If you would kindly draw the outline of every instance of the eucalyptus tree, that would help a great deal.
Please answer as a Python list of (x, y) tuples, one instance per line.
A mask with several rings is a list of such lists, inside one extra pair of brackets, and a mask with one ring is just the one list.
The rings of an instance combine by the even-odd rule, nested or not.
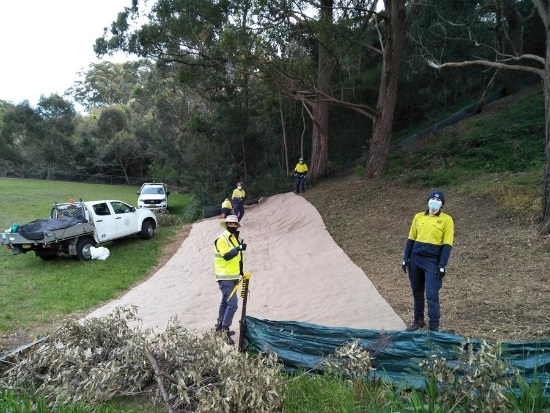
[(27, 133), (38, 129), (38, 125), (40, 120), (37, 114), (29, 105), (28, 100), (16, 105), (0, 100), (0, 146), (2, 150), (0, 153), (0, 170), (3, 175), (10, 173), (17, 173), (24, 168), (26, 162), (23, 155), (23, 142)]
[[(217, 138), (206, 125), (212, 114), (211, 103), (202, 97), (206, 92), (202, 83), (187, 85), (180, 83), (177, 79), (177, 74), (172, 66), (160, 67), (151, 66), (151, 73), (136, 89), (132, 100), (127, 107), (131, 127), (137, 137), (147, 148), (147, 162), (150, 172), (156, 179), (173, 182), (192, 189), (196, 186), (209, 189), (216, 185), (222, 175), (213, 173), (217, 165), (223, 165), (226, 160), (220, 147), (226, 143)], [(223, 152), (232, 153), (225, 146)]]
[(550, 233), (550, 2), (543, 0), (529, 0), (536, 11), (542, 22), (544, 27), (545, 47), (544, 56), (529, 53), (519, 54), (517, 50), (512, 50), (508, 53), (498, 51), (494, 51), (492, 58), (483, 58), (481, 59), (474, 55), (469, 59), (461, 61), (447, 62), (441, 62), (436, 60), (432, 60), (428, 63), (435, 68), (439, 69), (448, 68), (460, 68), (475, 65), (499, 69), (521, 71), (537, 75), (542, 81), (545, 104), (545, 161), (542, 203), (542, 215), (539, 227), (539, 232), (545, 235)]
[[(312, 119), (312, 147), (311, 168), (313, 176), (323, 175), (328, 165), (329, 104), (337, 104), (358, 112), (370, 119), (373, 125), (369, 146), (369, 155), (366, 167), (366, 177), (373, 177), (386, 171), (397, 95), (397, 84), (402, 51), (407, 31), (419, 7), (419, 3), (402, 0), (385, 0), (383, 10), (377, 11), (378, 0), (331, 1), (317, 3), (312, 1), (266, 2), (270, 7), (264, 17), (265, 33), (276, 33), (268, 38), (276, 53), (268, 57), (269, 72), (278, 83), (281, 92), (287, 97), (300, 101)], [(382, 61), (373, 64), (381, 66), (376, 106), (357, 100), (355, 86), (341, 79), (335, 82), (334, 74), (344, 78), (349, 70), (359, 71), (364, 69), (365, 56), (367, 52), (376, 54)], [(279, 23), (269, 26), (268, 21)]]
[(140, 143), (130, 128), (127, 110), (119, 105), (112, 105), (102, 110), (99, 116), (95, 133), (95, 139), (99, 147), (99, 157), (101, 164), (104, 173), (113, 174), (120, 172), (124, 175), (125, 181), (129, 185), (129, 176), (132, 176), (134, 171), (140, 171), (141, 167), (140, 163), (146, 156), (146, 149)]
[(79, 103), (89, 112), (95, 107), (103, 107), (118, 104), (126, 104), (131, 98), (133, 89), (141, 82), (141, 70), (142, 64), (138, 62), (115, 63), (107, 61), (90, 64), (89, 70), (79, 73), (81, 79), (76, 81), (65, 93)]
[(382, 63), (380, 83), (377, 102), (373, 122), (373, 131), (369, 146), (369, 153), (365, 171), (366, 177), (375, 177), (387, 171), (389, 153), (393, 127), (394, 116), (398, 90), (399, 68), (407, 31), (418, 10), (419, 3), (405, 0), (384, 0), (384, 36), (381, 35), (380, 47), (382, 52)]
[[(190, 84), (198, 79), (204, 85), (209, 85), (207, 99), (213, 102), (217, 99), (236, 102), (236, 97), (240, 99), (244, 116), (234, 119), (241, 123), (239, 159), (246, 175), (246, 139), (248, 127), (249, 87), (252, 78), (257, 77), (277, 88), (283, 96), (300, 102), (311, 119), (312, 139), (311, 171), (313, 176), (322, 175), (328, 167), (329, 104), (341, 104), (364, 115), (373, 121), (373, 135), (370, 141), (369, 160), (367, 164), (367, 176), (376, 176), (386, 170), (396, 100), (400, 58), (406, 32), (418, 8), (418, 3), (404, 0), (384, 0), (384, 11), (376, 12), (377, 0), (323, 0), (319, 3), (307, 0), (276, 1), (244, 0), (236, 2), (201, 0), (186, 1), (172, 0), (158, 0), (145, 14), (148, 22), (137, 28), (131, 25), (142, 14), (142, 6), (137, 1), (120, 13), (110, 31), (96, 41), (95, 50), (98, 55), (119, 50), (164, 62), (177, 67), (180, 72), (179, 78)], [(364, 50), (373, 50), (380, 55), (382, 68), (376, 107), (343, 100), (343, 90), (334, 90), (334, 74), (357, 49), (357, 45), (362, 45)], [(370, 30), (376, 23), (379, 36), (373, 40)]]
[[(246, 146), (244, 140), (247, 128), (246, 112), (248, 107), (247, 93), (249, 80), (249, 71), (246, 65), (250, 40), (247, 36), (247, 30), (242, 24), (248, 20), (249, 6), (248, 2), (239, 2), (200, 0), (187, 1), (171, 0), (159, 0), (150, 9), (143, 12), (137, 1), (132, 9), (127, 7), (113, 24), (110, 37), (105, 36), (97, 40), (95, 48), (97, 53), (106, 53), (113, 50), (122, 50), (146, 58), (151, 58), (164, 67), (165, 72), (174, 76), (203, 99), (213, 105), (220, 101), (237, 105), (244, 116), (235, 117), (234, 121), (240, 123), (239, 134), (217, 136), (219, 144), (213, 148), (219, 150), (231, 141), (237, 141), (229, 146), (229, 152), (243, 167), (242, 173), (246, 175)], [(145, 12), (148, 22), (136, 28), (130, 25), (131, 20)], [(230, 17), (234, 18), (230, 25)], [(196, 139), (202, 139), (199, 134)]]
[(46, 179), (50, 179), (55, 171), (67, 171), (68, 161), (72, 156), (74, 148), (73, 141), (74, 125), (74, 121), (76, 114), (73, 104), (55, 93), (49, 96), (41, 96), (35, 110), (39, 120), (33, 129), (31, 133), (26, 133), (24, 140), (24, 150), (26, 155), (32, 162), (34, 170), (44, 173)]

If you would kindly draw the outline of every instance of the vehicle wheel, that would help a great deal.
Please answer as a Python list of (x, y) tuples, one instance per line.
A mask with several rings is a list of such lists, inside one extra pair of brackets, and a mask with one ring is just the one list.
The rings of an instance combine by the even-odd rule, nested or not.
[(78, 240), (76, 246), (77, 259), (88, 261), (86, 260), (91, 260), (92, 257), (90, 247), (95, 247), (96, 243), (93, 238), (85, 237)]
[(143, 239), (149, 239), (153, 237), (155, 229), (154, 226), (153, 222), (150, 220), (145, 220), (142, 224), (141, 235)]

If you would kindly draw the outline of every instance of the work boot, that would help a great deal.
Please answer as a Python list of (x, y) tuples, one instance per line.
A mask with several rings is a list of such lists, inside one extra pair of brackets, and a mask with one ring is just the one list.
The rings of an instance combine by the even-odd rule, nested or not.
[(439, 332), (439, 326), (437, 325), (429, 325), (429, 331), (435, 332)]
[(408, 326), (407, 325), (406, 331), (415, 331), (419, 329), (424, 327), (426, 325), (424, 319), (415, 319), (413, 323)]
[(231, 338), (232, 332), (233, 334), (235, 333), (228, 330), (230, 329), (224, 328), (221, 331), (221, 333), (225, 343), (229, 345), (234, 345), (235, 343), (233, 339)]
[[(221, 320), (217, 320), (216, 324), (215, 325), (215, 331), (217, 332), (221, 332), (222, 330)], [(229, 330), (228, 333), (229, 336), (233, 336), (235, 333), (235, 331)]]

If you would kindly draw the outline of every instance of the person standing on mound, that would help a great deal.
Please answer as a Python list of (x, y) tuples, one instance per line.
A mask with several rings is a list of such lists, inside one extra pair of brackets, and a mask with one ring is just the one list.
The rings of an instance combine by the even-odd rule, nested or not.
[(305, 191), (305, 182), (308, 170), (308, 166), (305, 163), (304, 158), (301, 157), (295, 168), (294, 175), (295, 173), (295, 193), (297, 194), (301, 191), (303, 194)]
[(237, 216), (239, 223), (244, 215), (244, 200), (246, 196), (243, 186), (242, 182), (237, 182), (237, 188), (233, 191), (232, 196), (233, 214)]
[(220, 224), (224, 231), (214, 242), (214, 267), (216, 280), (222, 295), (215, 327), (217, 331), (221, 332), (226, 343), (230, 345), (235, 344), (231, 336), (235, 333), (229, 330), (238, 307), (238, 302), (237, 293), (231, 294), (234, 289), (237, 285), (243, 273), (243, 263), (244, 259), (243, 254), (247, 246), (240, 237), (239, 230), (240, 224), (236, 215), (228, 215)]
[(440, 317), (439, 291), (446, 273), (446, 268), (450, 255), (454, 238), (454, 223), (452, 217), (441, 210), (446, 201), (443, 191), (433, 190), (427, 196), (428, 209), (415, 215), (412, 221), (405, 247), (402, 262), (402, 269), (406, 274), (409, 269), (409, 278), (413, 297), (414, 319), (405, 331), (415, 331), (425, 326), (424, 311), (425, 307), (424, 294), (428, 305), (429, 331), (439, 331)]

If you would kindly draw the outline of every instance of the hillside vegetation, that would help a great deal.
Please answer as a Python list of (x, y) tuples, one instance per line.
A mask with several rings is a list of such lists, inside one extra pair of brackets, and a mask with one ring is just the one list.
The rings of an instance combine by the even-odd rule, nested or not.
[(406, 323), (412, 320), (412, 300), (408, 279), (401, 269), (401, 257), (412, 217), (417, 212), (426, 208), (426, 195), (431, 188), (440, 188), (447, 194), (445, 209), (455, 220), (455, 241), (443, 287), (440, 293), (443, 331), (471, 337), (504, 340), (550, 340), (550, 237), (537, 235), (537, 221), (541, 212), (542, 178), (544, 163), (544, 108), (541, 90), (534, 88), (506, 98), (487, 107), (485, 111), (391, 154), (391, 169), (386, 177), (373, 180), (364, 180), (361, 168), (326, 180), (310, 187), (305, 196), (319, 211), (331, 235), (354, 262), (361, 267), (379, 291)]

